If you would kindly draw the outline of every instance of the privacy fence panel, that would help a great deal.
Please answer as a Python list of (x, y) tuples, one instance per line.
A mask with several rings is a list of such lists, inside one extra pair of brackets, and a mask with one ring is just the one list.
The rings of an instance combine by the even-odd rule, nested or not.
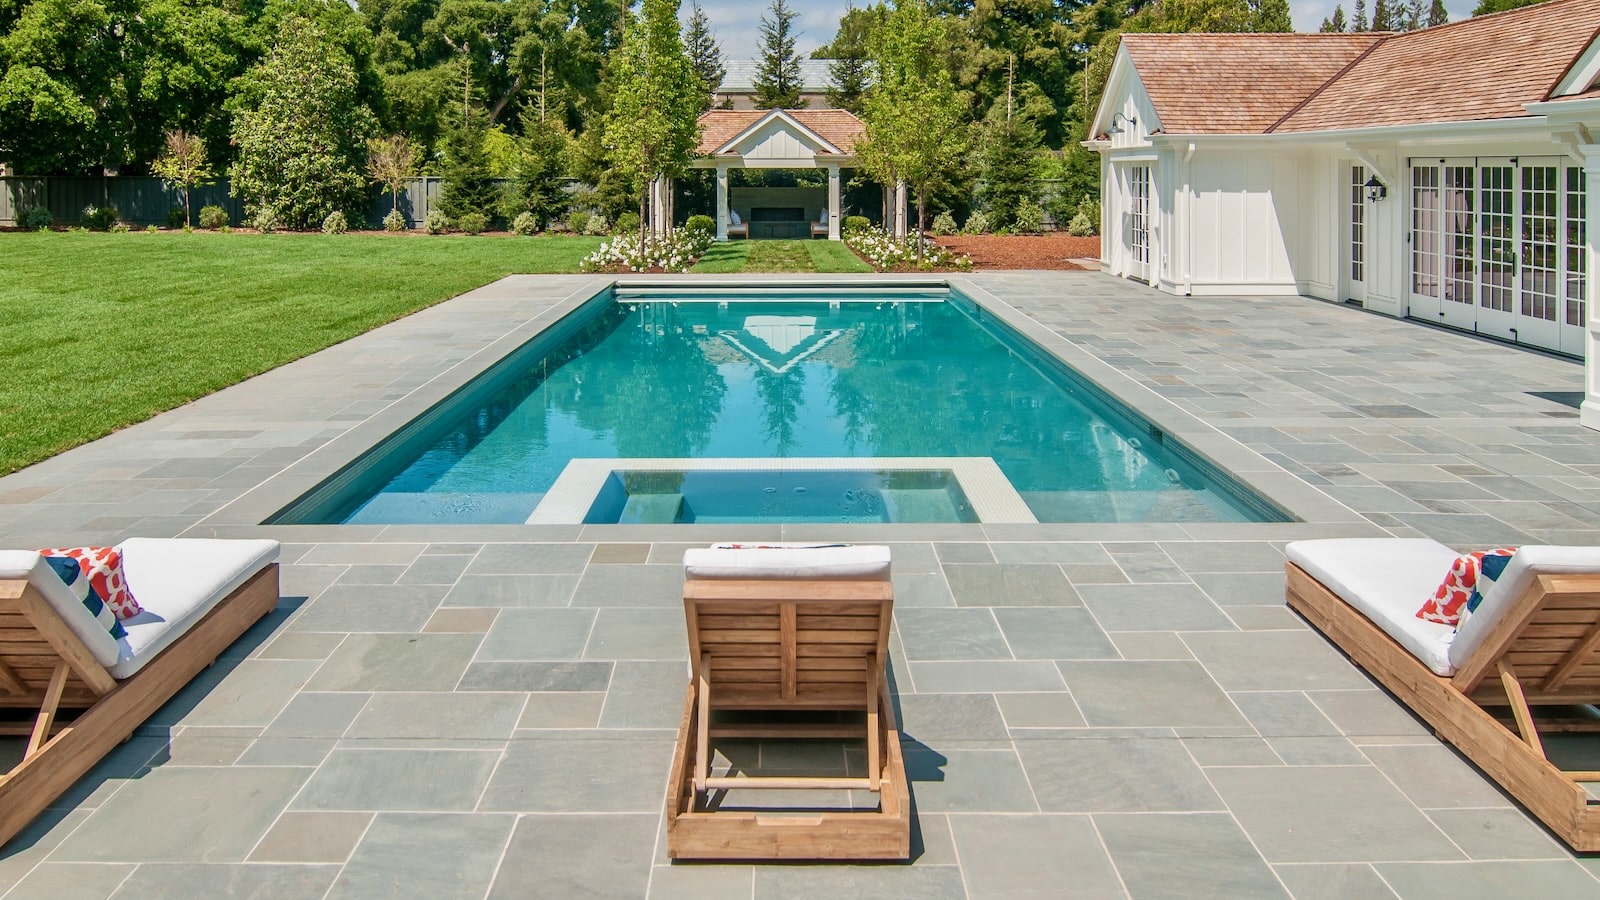
[[(0, 227), (13, 226), (31, 209), (41, 206), (48, 208), (57, 225), (77, 225), (86, 206), (112, 206), (118, 210), (119, 221), (140, 228), (153, 224), (165, 227), (169, 209), (183, 206), (182, 193), (158, 178), (145, 176), (17, 176), (0, 178)], [(442, 180), (435, 177), (413, 177), (402, 191), (398, 207), (411, 228), (421, 228), (429, 211), (437, 205)], [(230, 196), (228, 180), (221, 179), (211, 184), (194, 188), (191, 192), (191, 208), (196, 219), (202, 206), (217, 205), (227, 210), (231, 224), (241, 224), (244, 217), (244, 201)], [(374, 189), (365, 227), (381, 229), (383, 217), (394, 207), (389, 192)]]

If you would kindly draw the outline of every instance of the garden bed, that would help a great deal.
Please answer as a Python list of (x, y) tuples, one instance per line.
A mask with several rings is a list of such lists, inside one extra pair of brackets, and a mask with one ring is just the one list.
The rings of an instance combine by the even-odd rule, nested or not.
[(937, 242), (957, 253), (969, 256), (976, 270), (1007, 269), (1082, 270), (1087, 267), (1071, 262), (1076, 259), (1098, 259), (1100, 251), (1100, 236), (1078, 237), (1062, 233), (1042, 235), (957, 235), (936, 237)]

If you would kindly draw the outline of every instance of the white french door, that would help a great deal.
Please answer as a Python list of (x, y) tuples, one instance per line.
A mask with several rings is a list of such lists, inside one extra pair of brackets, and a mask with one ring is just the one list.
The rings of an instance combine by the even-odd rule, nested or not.
[(1489, 336), (1573, 354), (1582, 354), (1584, 266), (1584, 178), (1582, 170), (1559, 158), (1484, 158), (1411, 160), (1411, 301), (1408, 315)]
[(1363, 165), (1351, 165), (1346, 202), (1348, 213), (1345, 233), (1348, 249), (1348, 262), (1344, 273), (1343, 298), (1349, 301), (1364, 303), (1366, 298), (1367, 253), (1366, 242), (1367, 224), (1366, 169)]
[(1149, 282), (1151, 254), (1151, 220), (1150, 215), (1151, 171), (1149, 166), (1135, 165), (1127, 168), (1129, 205), (1127, 243), (1130, 260), (1128, 276)]

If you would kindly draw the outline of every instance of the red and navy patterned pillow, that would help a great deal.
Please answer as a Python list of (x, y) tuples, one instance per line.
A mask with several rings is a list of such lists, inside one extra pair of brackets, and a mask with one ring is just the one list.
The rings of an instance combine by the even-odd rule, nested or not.
[(54, 548), (38, 551), (46, 558), (67, 558), (77, 562), (89, 587), (111, 610), (118, 619), (129, 619), (143, 611), (129, 590), (124, 573), (120, 549), (103, 547), (75, 547), (71, 548)]
[(126, 631), (119, 620), (93, 587), (90, 579), (84, 574), (78, 560), (63, 556), (46, 556), (45, 561), (68, 588), (94, 617), (99, 625), (107, 631), (115, 641), (126, 637)]
[(1475, 610), (1483, 595), (1504, 569), (1517, 548), (1499, 548), (1494, 550), (1478, 551), (1462, 555), (1455, 560), (1439, 587), (1415, 615), (1427, 621), (1459, 627), (1465, 613)]

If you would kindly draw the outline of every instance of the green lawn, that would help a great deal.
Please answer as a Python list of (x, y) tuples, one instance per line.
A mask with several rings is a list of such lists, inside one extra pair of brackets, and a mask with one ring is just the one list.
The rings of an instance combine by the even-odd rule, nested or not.
[(691, 270), (696, 273), (724, 274), (731, 273), (816, 272), (827, 273), (857, 273), (874, 271), (841, 242), (817, 240), (745, 240), (714, 244)]
[(0, 254), (6, 273), (0, 288), (0, 475), (17, 469), (510, 274), (577, 271), (580, 259), (600, 244), (600, 238), (545, 236), (539, 238), (353, 235), (15, 233), (0, 235)]

